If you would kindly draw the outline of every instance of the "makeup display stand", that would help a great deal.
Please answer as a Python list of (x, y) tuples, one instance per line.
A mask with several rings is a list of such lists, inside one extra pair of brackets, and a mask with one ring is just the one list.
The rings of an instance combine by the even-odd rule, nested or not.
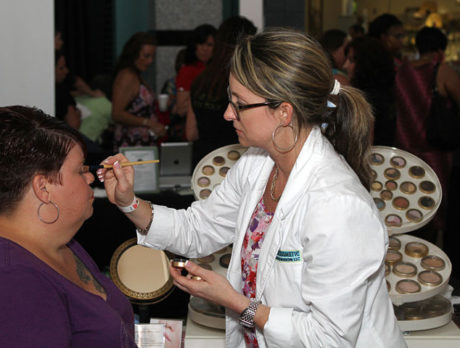
[[(450, 301), (441, 296), (447, 289), (452, 268), (449, 258), (439, 247), (422, 239), (405, 234), (414, 231), (428, 224), (434, 217), (442, 199), (441, 185), (435, 173), (427, 163), (410, 153), (395, 148), (380, 146), (373, 146), (370, 158), (373, 180), (371, 187), (371, 194), (387, 227), (391, 242), (386, 257), (386, 267), (385, 272), (388, 290), (395, 309), (395, 314), (402, 332), (412, 332), (406, 337), (415, 337), (414, 332), (442, 327), (450, 323), (452, 316), (452, 306)], [(458, 330), (458, 338), (454, 341), (460, 347), (460, 330)], [(452, 332), (456, 333), (454, 324)]]

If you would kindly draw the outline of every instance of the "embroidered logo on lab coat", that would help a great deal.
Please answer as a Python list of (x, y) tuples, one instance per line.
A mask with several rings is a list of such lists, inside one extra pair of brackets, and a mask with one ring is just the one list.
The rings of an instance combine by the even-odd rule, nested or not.
[(301, 260), (300, 250), (279, 250), (277, 256), (276, 255), (276, 260), (283, 262), (300, 262)]

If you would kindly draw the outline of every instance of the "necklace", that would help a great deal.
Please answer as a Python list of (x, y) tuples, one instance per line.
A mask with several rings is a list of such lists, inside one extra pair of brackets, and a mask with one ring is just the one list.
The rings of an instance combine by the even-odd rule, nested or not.
[(279, 197), (275, 197), (275, 190), (276, 182), (278, 178), (278, 168), (279, 167), (275, 166), (275, 171), (273, 176), (271, 185), (270, 190), (270, 197), (273, 201), (277, 202), (280, 200), (281, 196), (281, 194)]

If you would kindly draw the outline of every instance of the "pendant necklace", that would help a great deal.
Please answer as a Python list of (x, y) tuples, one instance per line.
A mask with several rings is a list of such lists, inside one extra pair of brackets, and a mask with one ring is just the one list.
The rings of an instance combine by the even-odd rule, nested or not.
[(278, 177), (278, 168), (275, 164), (275, 171), (273, 176), (271, 185), (270, 190), (270, 197), (273, 201), (277, 202), (280, 200), (281, 196), (281, 194), (279, 197), (275, 197), (275, 187)]

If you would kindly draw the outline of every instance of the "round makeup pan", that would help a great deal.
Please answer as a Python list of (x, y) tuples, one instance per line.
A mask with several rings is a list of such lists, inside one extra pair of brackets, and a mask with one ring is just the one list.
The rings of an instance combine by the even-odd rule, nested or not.
[(238, 144), (228, 145), (215, 150), (203, 157), (193, 171), (192, 180), (192, 187), (196, 200), (202, 200), (207, 199), (212, 192), (224, 179), (231, 168), (244, 153), (248, 149)]
[(372, 146), (369, 162), (372, 170), (372, 179), (370, 192), (390, 235), (408, 232), (421, 228), (433, 218), (441, 202), (442, 196), (440, 183), (436, 175), (430, 166), (420, 158), (405, 151), (390, 147), (380, 146)]
[(389, 295), (394, 305), (400, 306), (404, 303), (424, 300), (443, 292), (448, 285), (452, 267), (450, 261), (445, 253), (437, 246), (425, 240), (405, 234), (390, 237), (390, 247), (385, 258), (385, 266), (386, 280), (390, 285)]

